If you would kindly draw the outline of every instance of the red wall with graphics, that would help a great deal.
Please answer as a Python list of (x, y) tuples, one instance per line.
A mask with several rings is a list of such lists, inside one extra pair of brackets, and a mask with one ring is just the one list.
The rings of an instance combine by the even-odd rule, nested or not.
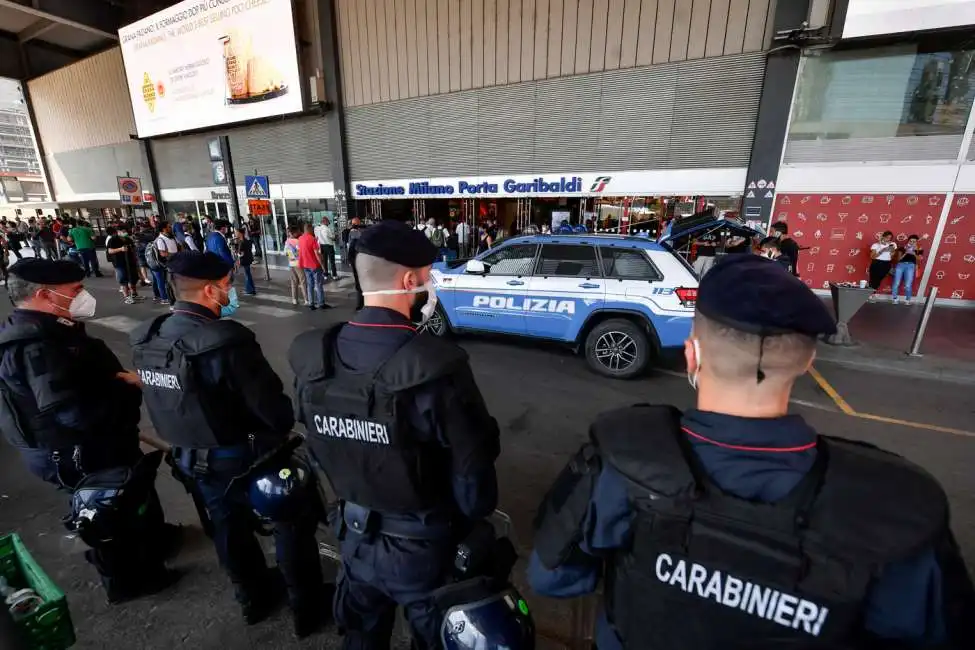
[(929, 281), (929, 286), (937, 286), (940, 298), (975, 300), (975, 195), (967, 194), (957, 194), (953, 200)]
[[(912, 234), (920, 235), (922, 250), (929, 251), (941, 213), (945, 195), (843, 194), (779, 194), (776, 199), (773, 221), (787, 221), (790, 234), (805, 250), (801, 251), (798, 269), (800, 276), (812, 289), (827, 289), (829, 282), (858, 282), (866, 279), (870, 262), (869, 247), (885, 229), (893, 231), (896, 241), (902, 243)], [(914, 283), (915, 294), (918, 289), (924, 265), (923, 260)], [(965, 241), (966, 253), (975, 253), (975, 246), (969, 245), (967, 235)], [(891, 282), (888, 278), (880, 290), (889, 294)], [(969, 232), (975, 233), (975, 226), (966, 223)], [(953, 267), (956, 261), (954, 254), (950, 260)], [(967, 292), (975, 296), (975, 289)]]

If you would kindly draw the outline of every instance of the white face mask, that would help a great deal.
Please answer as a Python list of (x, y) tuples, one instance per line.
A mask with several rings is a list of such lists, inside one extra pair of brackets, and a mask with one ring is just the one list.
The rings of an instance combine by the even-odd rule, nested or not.
[[(427, 299), (423, 305), (419, 307), (419, 313), (412, 313), (411, 320), (420, 324), (424, 324), (432, 317), (435, 312), (438, 301), (434, 288), (433, 282), (429, 280), (424, 285), (410, 290), (404, 289), (398, 289), (380, 290), (363, 292), (362, 296), (375, 295), (411, 295), (427, 293)], [(414, 312), (416, 311), (416, 306), (414, 306)]]
[[(70, 317), (74, 320), (83, 320), (94, 316), (97, 302), (94, 296), (83, 288), (79, 293), (72, 298), (67, 310)], [(54, 294), (64, 298), (68, 298), (68, 296), (52, 291)]]
[(701, 365), (701, 352), (699, 342), (697, 339), (692, 339), (692, 344), (694, 348), (696, 364), (696, 370), (692, 373), (688, 371), (687, 376), (688, 382), (693, 389), (697, 391)]

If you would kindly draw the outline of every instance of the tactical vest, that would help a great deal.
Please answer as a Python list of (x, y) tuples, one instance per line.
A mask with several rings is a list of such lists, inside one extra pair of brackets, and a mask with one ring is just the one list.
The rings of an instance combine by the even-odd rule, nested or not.
[[(39, 440), (49, 441), (58, 437), (59, 429), (50, 418), (41, 415), (34, 400), (17, 394), (5, 380), (0, 380), (0, 431), (9, 444), (17, 448), (37, 448)], [(40, 325), (22, 323), (4, 328), (0, 334), (0, 356), (7, 348), (17, 345), (23, 346), (41, 340), (45, 335)]]
[(220, 400), (207, 395), (206, 387), (200, 384), (194, 365), (194, 358), (226, 346), (253, 341), (253, 333), (234, 321), (214, 320), (194, 328), (177, 340), (168, 339), (159, 335), (159, 329), (171, 313), (158, 317), (132, 334), (133, 362), (142, 382), (144, 401), (158, 436), (175, 447), (200, 449), (239, 444), (243, 435), (232, 426), (232, 418), (224, 414), (226, 407)]
[(749, 501), (725, 493), (710, 481), (680, 428), (680, 412), (670, 407), (640, 406), (603, 414), (590, 431), (602, 459), (625, 478), (635, 515), (629, 546), (615, 555), (607, 568), (606, 601), (608, 618), (627, 648), (655, 649), (692, 648), (696, 650), (769, 647), (828, 648), (861, 647), (863, 608), (871, 586), (886, 565), (914, 557), (940, 537), (947, 525), (948, 500), (937, 482), (920, 468), (897, 456), (865, 444), (820, 436), (815, 466), (790, 494), (774, 504)]
[(343, 323), (325, 332), (313, 331), (298, 336), (289, 352), (289, 360), (297, 378), (297, 395), (307, 433), (307, 444), (327, 475), (338, 497), (377, 512), (394, 514), (432, 510), (449, 502), (451, 493), (449, 455), (439, 444), (418, 441), (407, 416), (409, 391), (451, 374), (466, 363), (466, 352), (429, 334), (419, 334), (402, 347), (374, 372), (358, 373), (346, 368), (338, 357), (335, 342)]

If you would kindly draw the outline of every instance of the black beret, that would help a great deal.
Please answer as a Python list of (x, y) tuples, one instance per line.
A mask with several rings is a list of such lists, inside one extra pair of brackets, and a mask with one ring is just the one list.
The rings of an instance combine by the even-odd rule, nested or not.
[(31, 283), (45, 285), (58, 285), (69, 284), (81, 281), (85, 276), (85, 271), (76, 263), (66, 260), (53, 260), (34, 258), (27, 258), (17, 262), (10, 267), (9, 272), (15, 276)]
[(357, 252), (378, 257), (408, 268), (421, 268), (433, 264), (439, 258), (439, 251), (429, 240), (423, 231), (417, 230), (403, 222), (392, 220), (385, 220), (364, 230), (356, 244)]
[(177, 253), (170, 257), (167, 266), (168, 270), (176, 275), (201, 280), (218, 280), (227, 277), (232, 269), (232, 265), (219, 256), (211, 252), (186, 251)]
[(833, 334), (836, 330), (836, 323), (823, 301), (818, 297), (800, 280), (791, 274), (779, 263), (757, 255), (747, 254), (736, 254), (727, 256), (710, 270), (700, 282), (696, 308), (706, 317), (739, 331), (765, 336), (799, 333), (815, 338), (822, 334)]

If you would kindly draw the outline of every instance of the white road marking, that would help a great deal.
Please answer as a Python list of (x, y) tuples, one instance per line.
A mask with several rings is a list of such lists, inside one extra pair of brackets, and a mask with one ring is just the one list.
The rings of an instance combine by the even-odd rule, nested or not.
[(114, 330), (125, 333), (130, 333), (139, 325), (141, 321), (124, 315), (118, 315), (114, 316), (109, 316), (90, 320), (87, 323), (107, 327)]
[(263, 300), (281, 303), (284, 304), (292, 304), (292, 300), (290, 296), (278, 294), (265, 293), (263, 292), (258, 294), (255, 296), (243, 296), (244, 301), (255, 300)]
[(295, 316), (298, 312), (292, 310), (269, 306), (259, 305), (244, 305), (244, 311), (248, 312), (252, 311), (263, 315), (282, 318)]

